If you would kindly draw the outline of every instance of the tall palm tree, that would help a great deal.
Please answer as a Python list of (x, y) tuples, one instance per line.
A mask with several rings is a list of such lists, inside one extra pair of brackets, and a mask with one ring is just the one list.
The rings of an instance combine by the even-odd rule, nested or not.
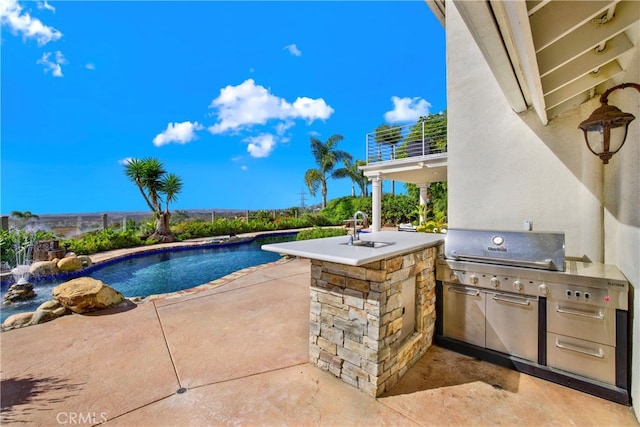
[[(166, 172), (162, 163), (154, 158), (147, 158), (143, 159), (130, 159), (125, 165), (125, 174), (131, 181), (135, 183), (148, 206), (154, 214), (156, 218), (156, 228), (153, 234), (149, 238), (163, 243), (175, 241), (175, 239), (170, 229), (169, 222), (171, 214), (169, 210), (169, 203), (175, 201), (179, 193), (182, 189), (182, 180), (177, 175)], [(165, 206), (163, 210), (163, 195)]]
[(357, 184), (360, 190), (360, 197), (368, 197), (368, 179), (358, 167), (366, 164), (366, 161), (360, 160), (356, 160), (355, 164), (348, 160), (344, 160), (344, 168), (337, 169), (334, 173), (335, 178), (350, 178), (352, 182), (352, 196), (355, 196), (355, 185)]
[(350, 154), (337, 148), (338, 143), (344, 139), (341, 134), (335, 134), (328, 138), (326, 142), (323, 142), (314, 137), (310, 138), (311, 151), (318, 166), (318, 169), (310, 169), (305, 172), (305, 181), (311, 195), (315, 196), (319, 187), (321, 188), (322, 200), (322, 208), (326, 208), (327, 182), (327, 178), (336, 178), (334, 169), (339, 162), (349, 161), (353, 160)]

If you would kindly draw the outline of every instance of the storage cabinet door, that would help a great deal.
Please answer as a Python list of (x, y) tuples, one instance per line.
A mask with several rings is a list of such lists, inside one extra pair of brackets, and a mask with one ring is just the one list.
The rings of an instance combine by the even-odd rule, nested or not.
[(477, 289), (460, 286), (445, 284), (443, 288), (443, 332), (445, 336), (482, 347), (485, 347), (485, 293), (481, 292)]
[(509, 294), (488, 293), (486, 305), (486, 347), (493, 350), (512, 355), (528, 360), (537, 361), (538, 357), (538, 302), (536, 298)]

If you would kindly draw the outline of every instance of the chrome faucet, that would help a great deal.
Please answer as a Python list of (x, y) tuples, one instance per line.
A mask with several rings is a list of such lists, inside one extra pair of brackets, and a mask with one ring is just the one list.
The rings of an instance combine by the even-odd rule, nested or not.
[(359, 213), (362, 217), (363, 222), (363, 226), (364, 228), (364, 223), (368, 218), (368, 217), (365, 213), (361, 211), (357, 211), (354, 215), (353, 222), (354, 230), (353, 237), (355, 241), (359, 240), (359, 235), (357, 227), (357, 220)]

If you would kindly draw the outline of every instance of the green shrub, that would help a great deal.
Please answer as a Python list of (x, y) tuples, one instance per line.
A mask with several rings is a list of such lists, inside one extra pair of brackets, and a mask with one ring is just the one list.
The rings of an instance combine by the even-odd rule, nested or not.
[(145, 244), (136, 234), (133, 230), (119, 231), (115, 231), (112, 229), (106, 229), (86, 233), (79, 238), (65, 241), (69, 244), (69, 249), (79, 255), (87, 255), (105, 251), (138, 246)]
[(347, 230), (344, 228), (323, 228), (316, 227), (300, 231), (297, 235), (296, 240), (304, 240), (324, 238), (327, 237), (342, 236), (347, 234)]
[(412, 197), (404, 195), (400, 195), (384, 194), (382, 198), (382, 216), (381, 218), (382, 224), (390, 224), (397, 225), (401, 223), (409, 223), (418, 219), (418, 214), (416, 210), (416, 206), (415, 201)]
[(361, 211), (367, 214), (371, 219), (372, 207), (371, 197), (364, 198), (360, 197), (346, 196), (329, 201), (326, 207), (321, 212), (322, 215), (327, 218), (331, 225), (342, 225), (345, 220), (351, 219), (356, 211)]
[(197, 238), (240, 234), (244, 233), (268, 231), (283, 230), (308, 227), (314, 225), (314, 222), (307, 216), (300, 218), (289, 217), (288, 215), (278, 216), (274, 219), (272, 214), (267, 215), (259, 215), (247, 222), (244, 218), (226, 219), (228, 218), (218, 218), (213, 222), (200, 219), (191, 219), (171, 227), (171, 229), (176, 239), (181, 240)]

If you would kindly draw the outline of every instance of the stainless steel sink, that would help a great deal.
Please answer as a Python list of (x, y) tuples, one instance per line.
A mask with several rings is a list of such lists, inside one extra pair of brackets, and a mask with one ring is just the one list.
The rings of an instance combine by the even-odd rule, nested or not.
[(395, 243), (387, 242), (368, 241), (360, 240), (356, 240), (351, 243), (349, 242), (341, 243), (342, 245), (351, 246), (362, 247), (375, 248), (379, 248), (388, 246), (393, 244)]

